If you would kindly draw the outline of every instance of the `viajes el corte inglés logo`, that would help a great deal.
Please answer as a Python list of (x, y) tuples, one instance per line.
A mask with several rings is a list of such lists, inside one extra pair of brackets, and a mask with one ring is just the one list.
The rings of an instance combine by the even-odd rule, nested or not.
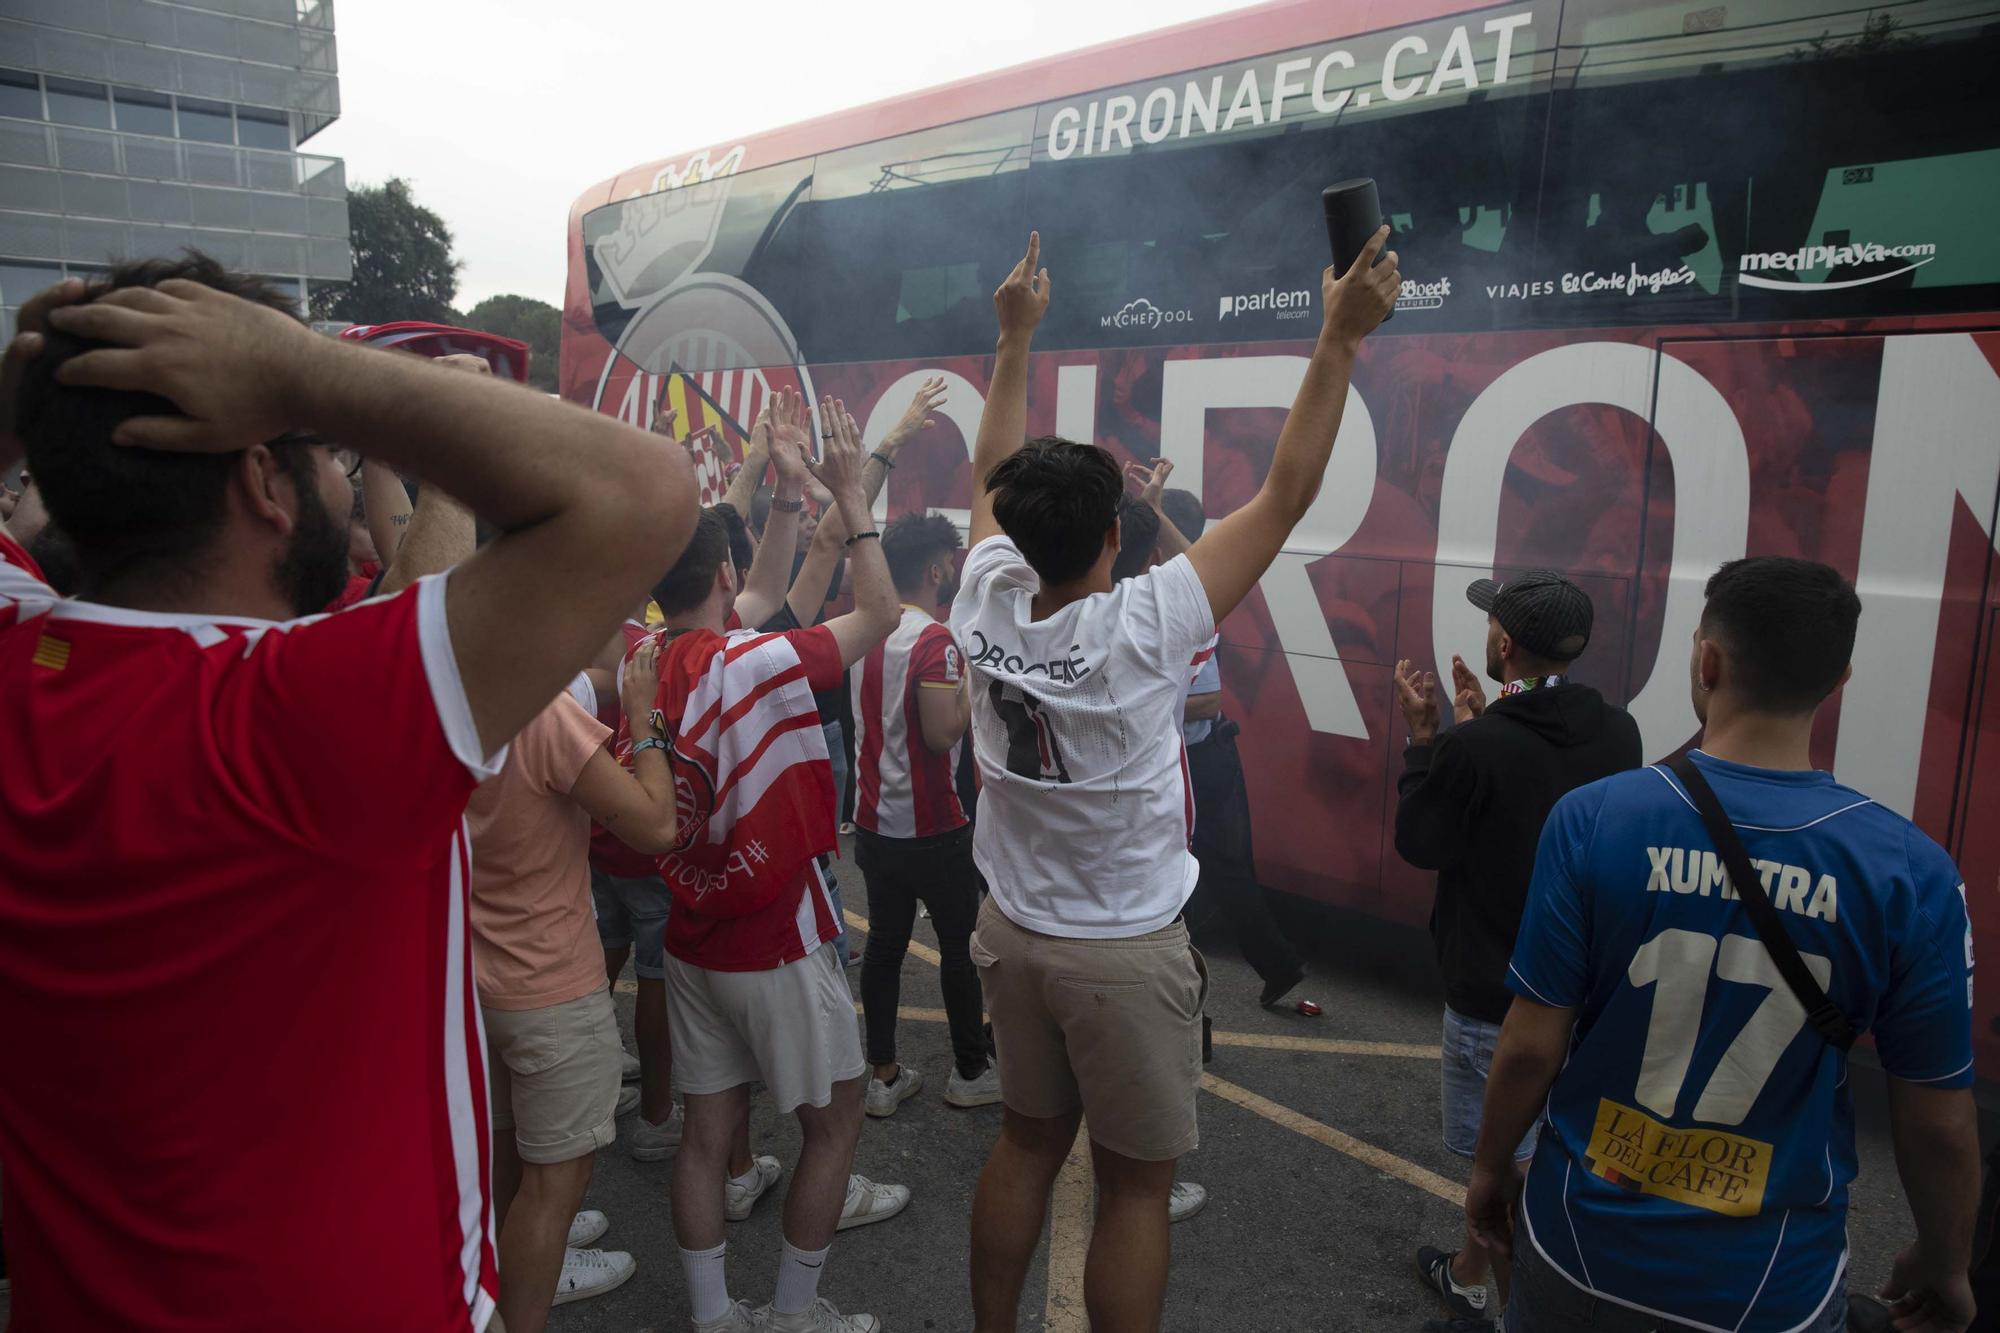
[[(1889, 246), (1868, 242), (1860, 243), (1811, 245), (1787, 252), (1745, 253), (1739, 261), (1739, 282), (1744, 285), (1775, 290), (1837, 290), (1871, 284), (1904, 274), (1936, 259), (1936, 244), (1912, 244)], [(1829, 276), (1814, 280), (1809, 275), (1828, 274), (1836, 268), (1879, 264), (1899, 260), (1908, 261), (1896, 267), (1858, 278), (1836, 279)], [(1763, 274), (1789, 275), (1774, 277)]]
[(1122, 329), (1156, 329), (1165, 324), (1192, 322), (1192, 311), (1185, 309), (1170, 311), (1159, 308), (1146, 298), (1139, 298), (1127, 304), (1114, 314), (1100, 315), (1100, 327)]

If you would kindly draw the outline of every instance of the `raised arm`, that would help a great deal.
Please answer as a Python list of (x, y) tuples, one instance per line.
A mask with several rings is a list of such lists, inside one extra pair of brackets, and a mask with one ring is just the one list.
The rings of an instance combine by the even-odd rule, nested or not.
[[(753, 427), (746, 444), (743, 464), (724, 493), (723, 502), (732, 504), (747, 521), (751, 511), (753, 497), (763, 481), (771, 460), (771, 436), (768, 430), (760, 435), (757, 425), (766, 423), (770, 407), (768, 403)], [(675, 415), (671, 408), (661, 415), (670, 427)], [(795, 398), (799, 397), (795, 391), (784, 390)], [(746, 619), (745, 624), (758, 623)]]
[(1239, 604), (1278, 555), (1319, 490), (1339, 428), (1352, 369), (1362, 339), (1377, 326), (1392, 307), (1400, 283), (1395, 252), (1381, 253), (1389, 231), (1385, 224), (1344, 275), (1336, 277), (1330, 266), (1322, 275), (1324, 324), (1293, 406), (1278, 438), (1267, 480), (1248, 504), (1211, 525), (1187, 553), (1200, 577), (1218, 624)]
[(392, 567), (401, 543), (413, 521), (413, 508), (407, 491), (393, 469), (378, 461), (370, 460), (363, 465), (362, 486), (365, 517), (375, 549), (385, 568)]
[[(799, 625), (813, 625), (828, 598), (835, 570), (845, 553), (845, 540), (851, 530), (837, 506), (829, 505), (792, 583), (787, 603)], [(866, 511), (871, 514), (899, 452), (917, 433), (935, 424), (925, 414), (943, 398), (943, 380), (934, 378), (921, 386), (905, 413), (881, 444), (867, 456), (860, 475)]]
[(741, 624), (749, 628), (764, 625), (786, 598), (786, 580), (791, 568), (806, 483), (810, 477), (804, 460), (808, 451), (808, 430), (804, 405), (796, 390), (784, 389), (769, 401), (751, 431), (751, 452), (758, 456), (760, 473), (766, 459), (776, 467), (777, 476), (765, 532), (759, 543), (743, 587), (733, 605)]
[(621, 620), (685, 545), (696, 516), (696, 491), (686, 455), (635, 429), (516, 384), (444, 369), (418, 358), (326, 339), (289, 317), (192, 282), (173, 280), (154, 288), (130, 288), (50, 315), (64, 331), (112, 344), (66, 361), (59, 374), (66, 384), (155, 393), (170, 400), (183, 415), (131, 418), (114, 433), (118, 443), (178, 451), (227, 452), (257, 448), (287, 430), (302, 427), (354, 445), (463, 501), (501, 531), (498, 538), (451, 574), (446, 606), (451, 645), (481, 747), (494, 754), (590, 663)]
[(970, 695), (967, 679), (962, 677), (954, 687), (926, 682), (919, 683), (918, 699), (922, 739), (926, 748), (933, 753), (947, 753), (964, 737), (970, 722)]
[(994, 301), (1000, 329), (993, 372), (975, 441), (972, 462), (972, 501), (968, 545), (974, 547), (999, 531), (986, 481), (993, 469), (1026, 444), (1027, 374), (1032, 333), (1045, 313), (1051, 295), (1048, 269), (1038, 267), (1040, 252), (1039, 232), (1031, 232), (1027, 251), (995, 293)]
[(1140, 500), (1153, 510), (1160, 523), (1156, 543), (1161, 561), (1170, 560), (1190, 549), (1191, 544), (1165, 511), (1162, 501), (1166, 482), (1175, 467), (1169, 459), (1157, 458), (1150, 469), (1136, 462), (1127, 462), (1124, 470), (1126, 478), (1138, 487)]
[(434, 485), (422, 486), (412, 519), (384, 573), (377, 595), (392, 595), (425, 576), (444, 572), (471, 558), (476, 548), (476, 523), (472, 512)]
[(570, 790), (571, 798), (600, 825), (636, 851), (654, 856), (672, 849), (678, 838), (677, 796), (664, 743), (651, 714), (657, 683), (657, 642), (646, 641), (634, 652), (621, 699), (634, 745), (629, 773), (606, 749), (599, 749), (590, 759)]
[(891, 634), (900, 620), (900, 604), (881, 549), (879, 534), (867, 526), (871, 521), (860, 481), (861, 451), (855, 423), (838, 400), (823, 400), (820, 409), (823, 449), (816, 475), (832, 494), (842, 520), (860, 539), (843, 539), (851, 556), (855, 609), (826, 623), (837, 640), (844, 665), (851, 666)]

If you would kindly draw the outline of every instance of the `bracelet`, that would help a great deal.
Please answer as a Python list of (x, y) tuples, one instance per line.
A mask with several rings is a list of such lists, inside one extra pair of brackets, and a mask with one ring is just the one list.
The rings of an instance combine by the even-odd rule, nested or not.
[(805, 501), (801, 498), (788, 501), (774, 497), (771, 501), (771, 507), (774, 512), (789, 513), (800, 513), (805, 509)]
[(878, 449), (870, 453), (870, 458), (880, 462), (885, 468), (894, 469), (896, 465), (892, 458), (882, 450)]
[(648, 737), (637, 742), (632, 749), (632, 757), (636, 759), (637, 755), (649, 749), (657, 748), (665, 752), (668, 748), (666, 742), (658, 737)]
[(870, 539), (880, 539), (881, 535), (879, 531), (870, 530), (855, 534), (846, 539), (846, 545), (850, 547), (863, 540)]

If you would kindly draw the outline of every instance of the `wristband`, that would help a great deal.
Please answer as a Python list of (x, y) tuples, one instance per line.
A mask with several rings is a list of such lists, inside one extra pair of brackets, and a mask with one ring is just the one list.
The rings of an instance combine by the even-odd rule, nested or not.
[(894, 469), (896, 465), (892, 458), (882, 450), (878, 449), (870, 453), (870, 458), (880, 462), (885, 468)]
[(668, 747), (665, 741), (658, 737), (647, 737), (634, 744), (631, 753), (634, 758), (645, 750), (656, 748), (666, 752)]
[(774, 512), (791, 513), (800, 513), (805, 509), (805, 501), (801, 498), (788, 501), (774, 497), (771, 501), (771, 507)]
[(881, 535), (879, 531), (870, 530), (855, 534), (846, 539), (846, 545), (850, 547), (863, 540), (870, 539), (880, 539)]

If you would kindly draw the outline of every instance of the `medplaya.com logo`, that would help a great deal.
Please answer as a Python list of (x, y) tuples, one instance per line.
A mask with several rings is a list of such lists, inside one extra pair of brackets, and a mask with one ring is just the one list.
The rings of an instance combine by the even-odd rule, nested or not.
[(1168, 324), (1190, 323), (1192, 319), (1192, 311), (1188, 309), (1174, 310), (1163, 310), (1146, 298), (1137, 298), (1114, 313), (1100, 316), (1100, 327), (1118, 329), (1154, 330)]
[[(1746, 253), (1740, 257), (1738, 280), (1743, 285), (1771, 290), (1836, 290), (1859, 287), (1901, 276), (1933, 261), (1937, 256), (1936, 244), (1911, 244), (1888, 246), (1867, 242), (1805, 246), (1790, 252)], [(1858, 277), (1841, 278), (1835, 276), (1839, 270), (1883, 265), (1894, 266)]]

